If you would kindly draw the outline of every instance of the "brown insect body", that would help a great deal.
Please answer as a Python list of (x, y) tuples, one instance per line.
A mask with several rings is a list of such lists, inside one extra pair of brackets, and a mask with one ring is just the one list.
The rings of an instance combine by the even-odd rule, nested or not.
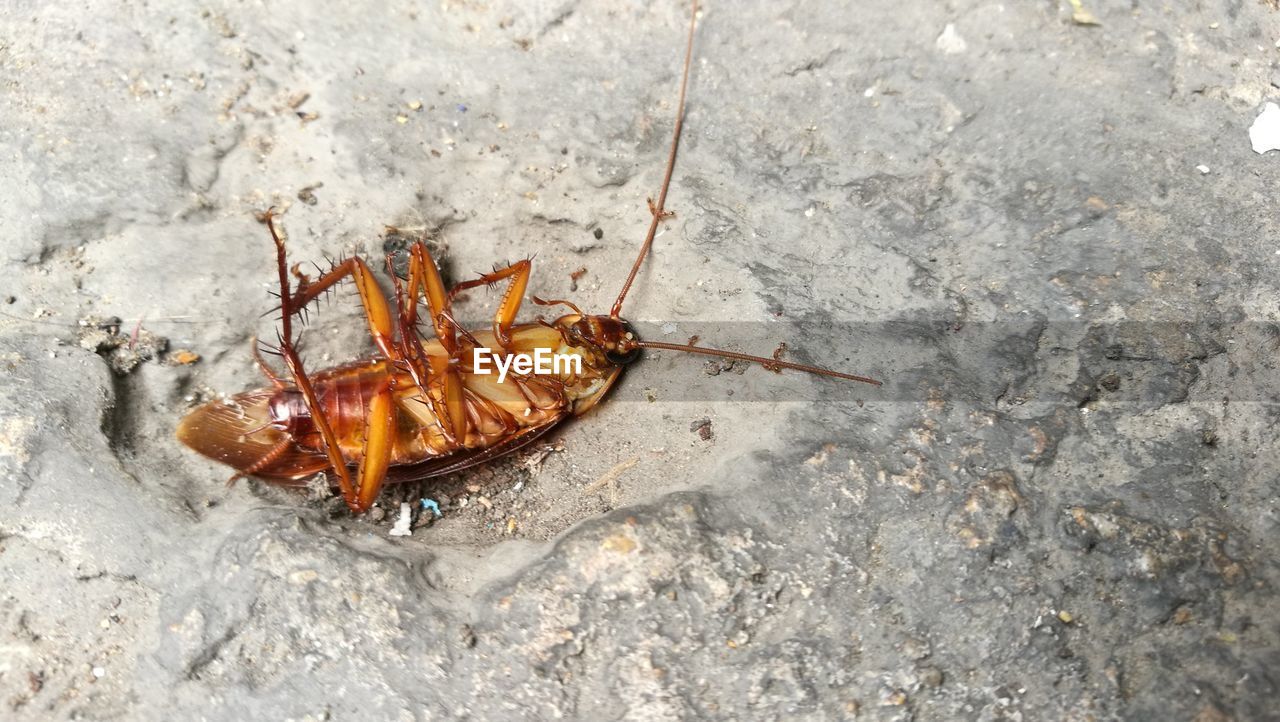
[[(423, 479), (457, 471), (505, 455), (539, 438), (569, 416), (582, 415), (598, 403), (645, 347), (746, 360), (778, 372), (784, 368), (879, 385), (876, 380), (780, 360), (750, 355), (695, 346), (641, 341), (620, 314), (623, 301), (653, 242), (659, 222), (672, 215), (664, 210), (679, 140), (697, 10), (694, 2), (672, 143), (658, 200), (650, 202), (651, 224), (639, 254), (609, 314), (588, 316), (570, 302), (532, 299), (537, 305), (566, 305), (574, 313), (533, 324), (515, 324), (532, 268), (527, 259), (447, 289), (424, 243), (411, 245), (408, 277), (403, 282), (393, 274), (395, 313), (362, 259), (349, 257), (314, 282), (298, 274), (298, 287), (291, 291), (284, 241), (277, 233), (269, 211), (266, 220), (276, 246), (282, 313), (279, 353), (289, 372), (286, 380), (257, 358), (272, 387), (246, 392), (196, 408), (180, 422), (177, 437), (197, 452), (238, 469), (234, 477), (253, 476), (293, 486), (322, 471), (331, 476), (353, 513), (369, 509), (385, 483)], [(349, 276), (357, 286), (378, 357), (308, 374), (296, 350), (291, 318), (337, 282)], [(451, 303), (462, 290), (507, 282), (490, 330), (471, 332), (460, 327), (452, 318)], [(515, 356), (541, 353), (579, 361), (550, 373), (510, 372), (504, 377), (476, 368), (478, 347), (509, 363)], [(419, 320), (420, 303), (428, 312)]]
[[(355, 465), (363, 459), (366, 425), (371, 403), (380, 388), (394, 388), (393, 430), (389, 466), (412, 467), (392, 476), (431, 475), (420, 463), (450, 457), (450, 471), (466, 467), (459, 453), (483, 451), (501, 445), (508, 451), (513, 441), (530, 442), (568, 416), (584, 414), (601, 399), (621, 373), (623, 363), (615, 363), (597, 349), (567, 346), (556, 327), (569, 328), (582, 317), (574, 315), (558, 319), (549, 326), (534, 324), (512, 327), (510, 352), (534, 355), (538, 350), (581, 359), (581, 373), (510, 376), (500, 382), (494, 373), (477, 373), (471, 364), (472, 354), (464, 354), (457, 365), (465, 390), (463, 397), (467, 420), (465, 434), (455, 440), (446, 434), (431, 404), (409, 373), (397, 369), (391, 361), (378, 358), (314, 372), (309, 376), (324, 415), (329, 421), (344, 459)], [(273, 376), (274, 388), (250, 391), (200, 406), (183, 419), (178, 428), (178, 438), (200, 453), (240, 469), (240, 473), (284, 483), (301, 481), (328, 468), (324, 440), (299, 389)], [(492, 331), (471, 334), (485, 348), (497, 347)], [(427, 354), (448, 358), (438, 340), (422, 345)]]

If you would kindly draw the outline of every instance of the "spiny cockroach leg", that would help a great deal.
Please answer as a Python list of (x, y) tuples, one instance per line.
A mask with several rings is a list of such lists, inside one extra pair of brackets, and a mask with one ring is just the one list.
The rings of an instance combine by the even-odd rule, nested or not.
[[(460, 443), (466, 438), (467, 424), (464, 384), (457, 365), (460, 353), (456, 335), (458, 327), (449, 312), (450, 301), (437, 267), (424, 243), (418, 240), (410, 248), (410, 256), (407, 297), (398, 299), (401, 331), (400, 339), (402, 356), (409, 364), (411, 376), (422, 391), (433, 411), (445, 438), (452, 443)], [(426, 301), (435, 333), (446, 353), (442, 355), (427, 355), (416, 330), (418, 295)]]
[(322, 293), (347, 276), (351, 276), (354, 281), (366, 315), (371, 336), (379, 351), (387, 358), (395, 358), (394, 329), (389, 305), (366, 263), (358, 257), (354, 256), (335, 265), (333, 269), (314, 281), (300, 283), (296, 296), (290, 299), (286, 314), (301, 312)]
[(333, 473), (337, 476), (344, 500), (354, 513), (363, 512), (371, 506), (381, 488), (391, 455), (394, 414), (390, 384), (376, 393), (369, 405), (365, 440), (366, 448), (361, 460), (357, 486), (353, 485), (349, 469), (328, 419), (301, 361), (292, 334), (292, 316), (319, 294), (347, 275), (351, 275), (356, 283), (373, 339), (387, 359), (393, 363), (402, 360), (395, 342), (389, 305), (366, 264), (356, 256), (345, 261), (313, 283), (304, 283), (304, 289), (297, 299), (292, 298), (289, 289), (287, 257), (284, 241), (275, 230), (272, 213), (268, 211), (266, 221), (276, 246), (282, 308), (280, 351), (298, 389), (302, 394), (313, 423), (321, 433)]
[(456, 332), (459, 327), (443, 315), (449, 311), (452, 298), (446, 291), (442, 277), (424, 242), (418, 240), (410, 247), (409, 278), (409, 288), (407, 304), (400, 310), (409, 325), (415, 325), (417, 321), (417, 301), (420, 292), (428, 306), (431, 322), (437, 337), (451, 356), (457, 352)]
[(369, 399), (364, 429), (365, 436), (363, 454), (359, 470), (357, 507), (361, 512), (371, 507), (379, 495), (390, 463), (394, 441), (394, 400), (392, 384), (389, 378)]
[[(240, 478), (252, 476), (269, 466), (293, 446), (294, 440), (286, 436), (259, 459), (230, 477), (225, 484), (230, 487)], [(248, 433), (252, 434), (262, 429), (257, 429)]]
[[(270, 368), (262, 357), (260, 343), (256, 335), (251, 338), (251, 345), (253, 358), (256, 364), (261, 371), (269, 380), (276, 389), (280, 389), (285, 387), (286, 383)], [(279, 354), (278, 349), (275, 353)]]
[(283, 240), (274, 227), (272, 210), (268, 210), (264, 217), (276, 247), (278, 271), (282, 306), (281, 330), (278, 335), (280, 352), (297, 388), (302, 395), (314, 424), (321, 434), (332, 471), (338, 477), (340, 490), (347, 505), (353, 510), (357, 509), (358, 497), (336, 437), (320, 403), (292, 341), (292, 311), (295, 307), (291, 302), (288, 273), (286, 248)]
[(450, 309), (446, 309), (441, 311), (439, 315), (455, 327), (460, 336), (474, 347), (483, 347), (483, 345), (472, 332), (460, 325), (454, 317)]
[(487, 286), (504, 280), (511, 279), (495, 313), (493, 325), (496, 342), (505, 352), (511, 348), (510, 330), (520, 309), (531, 273), (531, 260), (525, 259), (495, 270), (493, 273), (483, 274), (476, 279), (459, 283), (450, 289), (448, 297), (450, 301), (460, 292), (481, 286)]

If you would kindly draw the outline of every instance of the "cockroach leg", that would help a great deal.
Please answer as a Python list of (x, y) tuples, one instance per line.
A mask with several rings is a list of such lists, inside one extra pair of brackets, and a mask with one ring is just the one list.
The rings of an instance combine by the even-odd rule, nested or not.
[(493, 328), (498, 345), (506, 352), (511, 348), (510, 330), (521, 306), (531, 273), (531, 260), (525, 259), (474, 279), (456, 284), (448, 293), (450, 302), (460, 292), (481, 286), (487, 286), (505, 280), (510, 279), (494, 317)]
[(234, 474), (227, 480), (226, 485), (230, 488), (239, 478), (252, 476), (269, 466), (282, 456), (293, 444), (293, 439), (286, 437), (265, 454), (257, 461)]
[(390, 380), (369, 398), (364, 430), (365, 435), (363, 454), (358, 475), (358, 493), (356, 511), (364, 511), (371, 507), (380, 493), (391, 459), (394, 440), (394, 396)]
[(319, 401), (309, 378), (306, 373), (292, 341), (292, 317), (295, 306), (291, 301), (285, 243), (274, 227), (272, 209), (265, 213), (265, 220), (276, 247), (282, 312), (279, 351), (310, 413), (314, 424), (324, 441), (325, 451), (334, 474), (338, 477), (340, 490), (348, 506), (354, 510), (357, 506), (357, 495), (336, 437)]
[[(401, 352), (409, 366), (414, 383), (420, 388), (440, 425), (441, 432), (451, 442), (459, 443), (465, 438), (467, 426), (464, 383), (456, 363), (460, 354), (457, 338), (458, 326), (449, 312), (449, 298), (436, 265), (424, 243), (419, 241), (411, 245), (407, 297), (398, 300), (401, 323)], [(426, 300), (435, 334), (448, 355), (428, 355), (423, 347), (416, 328), (419, 293)]]
[(576, 314), (580, 316), (586, 315), (577, 305), (569, 301), (561, 299), (543, 299), (537, 296), (532, 296), (531, 300), (535, 305), (545, 306), (562, 305), (568, 307)]
[(298, 313), (304, 309), (323, 292), (348, 275), (354, 280), (367, 318), (371, 336), (379, 351), (387, 358), (395, 358), (394, 343), (394, 329), (389, 305), (367, 265), (361, 258), (354, 256), (342, 262), (313, 282), (301, 282), (296, 296), (288, 305), (288, 313)]
[(252, 355), (256, 365), (276, 389), (284, 388), (286, 384), (268, 365), (262, 355), (259, 341), (256, 335), (251, 340)]

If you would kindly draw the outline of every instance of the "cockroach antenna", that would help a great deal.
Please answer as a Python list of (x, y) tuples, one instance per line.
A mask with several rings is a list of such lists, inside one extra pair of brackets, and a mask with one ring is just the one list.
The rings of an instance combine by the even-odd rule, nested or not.
[(814, 366), (784, 361), (779, 359), (762, 357), (736, 352), (696, 346), (637, 340), (634, 345), (645, 348), (677, 351), (752, 362), (772, 370), (783, 368), (852, 381), (881, 386), (881, 381), (867, 377), (849, 374)]
[(664, 206), (673, 174), (684, 117), (685, 103), (699, 3), (693, 0), (688, 37), (685, 50), (684, 64), (674, 124), (672, 141), (666, 165), (664, 177), (656, 204), (652, 199), (648, 199), (648, 205), (652, 217), (643, 244), (633, 265), (609, 314), (613, 319), (619, 319), (625, 298), (650, 250), (655, 238), (658, 226), (661, 221), (675, 214), (664, 210)]
[[(661, 221), (675, 214), (665, 209), (665, 203), (673, 175), (684, 117), (685, 103), (699, 3), (694, 0), (685, 52), (684, 65), (673, 128), (673, 135), (663, 179), (657, 201), (648, 198), (648, 205), (652, 217), (643, 243), (636, 259), (609, 314), (611, 318), (620, 320), (623, 303), (633, 283), (655, 240), (657, 228)], [(635, 340), (634, 345), (643, 348), (679, 351), (746, 361), (759, 364), (773, 370), (784, 368), (825, 376), (880, 386), (882, 382), (868, 377), (848, 374), (805, 364), (800, 364), (711, 348), (647, 341)]]

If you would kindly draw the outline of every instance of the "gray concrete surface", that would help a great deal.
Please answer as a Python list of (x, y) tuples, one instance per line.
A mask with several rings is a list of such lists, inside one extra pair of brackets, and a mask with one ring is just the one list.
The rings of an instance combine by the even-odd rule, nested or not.
[[(225, 488), (226, 470), (178, 446), (172, 428), (197, 401), (261, 385), (247, 352), (250, 335), (270, 332), (271, 248), (254, 212), (279, 206), (296, 261), (384, 251), (384, 224), (431, 235), (452, 278), (536, 252), (533, 292), (607, 309), (642, 234), (670, 128), (687, 6), (672, 1), (300, 3), (9, 3), (0, 8), (0, 718), (31, 719), (589, 719), (1256, 720), (1278, 718), (1276, 367), (1280, 263), (1276, 155), (1254, 155), (1246, 131), (1265, 101), (1278, 99), (1280, 16), (1270, 2), (1086, 3), (1101, 25), (1073, 24), (1069, 2), (708, 2), (698, 33), (684, 144), (669, 205), (675, 210), (627, 308), (648, 334), (768, 353), (784, 339), (791, 357), (885, 378), (882, 390), (660, 354), (632, 368), (614, 400), (556, 435), (553, 447), (429, 485), (389, 489), (377, 514), (354, 519), (330, 499), (249, 482)], [(320, 366), (370, 352), (349, 292), (311, 318), (307, 357)], [(400, 500), (444, 500), (444, 517), (404, 538), (388, 536)], [(492, 297), (474, 294), (465, 313), (480, 319)], [(635, 459), (612, 483), (594, 482)]]

